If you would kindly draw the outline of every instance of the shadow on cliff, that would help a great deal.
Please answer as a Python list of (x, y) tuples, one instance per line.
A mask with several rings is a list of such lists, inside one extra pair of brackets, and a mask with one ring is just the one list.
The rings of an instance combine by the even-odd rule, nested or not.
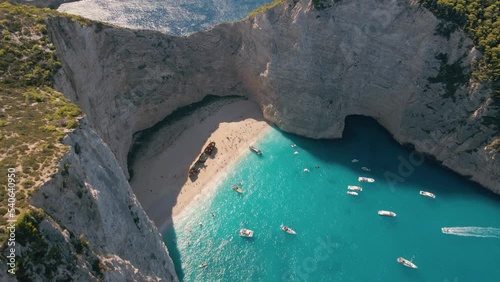
[[(461, 193), (478, 195), (496, 201), (500, 204), (500, 197), (489, 190), (463, 176), (458, 174), (443, 166), (432, 156), (420, 154), (414, 151), (412, 145), (401, 145), (373, 118), (353, 115), (347, 117), (342, 139), (334, 140), (313, 140), (288, 133), (281, 133), (301, 148), (309, 152), (323, 162), (334, 163), (344, 166), (361, 176), (370, 177), (376, 179), (377, 184), (393, 192), (399, 189), (414, 189), (417, 194), (422, 185), (429, 191), (434, 192), (438, 196), (444, 194), (451, 195)], [(363, 171), (362, 166), (371, 169), (371, 171)], [(354, 158), (359, 161), (353, 163)]]

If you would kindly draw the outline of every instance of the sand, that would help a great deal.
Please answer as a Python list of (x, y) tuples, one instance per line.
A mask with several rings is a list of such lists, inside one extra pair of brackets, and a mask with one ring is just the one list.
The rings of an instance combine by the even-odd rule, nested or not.
[[(148, 142), (142, 146), (134, 161), (131, 165), (134, 173), (131, 183), (132, 188), (143, 208), (163, 234), (172, 225), (172, 217), (177, 215), (190, 204), (197, 195), (234, 164), (236, 160), (249, 150), (248, 147), (271, 127), (263, 118), (259, 107), (251, 101), (238, 99), (224, 99), (199, 108), (189, 115), (166, 126), (150, 137)], [(215, 142), (217, 148), (212, 157), (205, 162), (205, 167), (201, 169), (196, 179), (188, 178), (188, 170), (196, 161), (203, 150), (211, 141)]]

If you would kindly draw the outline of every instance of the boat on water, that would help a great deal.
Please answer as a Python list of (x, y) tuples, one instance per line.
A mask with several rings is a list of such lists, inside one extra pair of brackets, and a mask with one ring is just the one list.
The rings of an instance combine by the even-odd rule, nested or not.
[(420, 195), (434, 199), (436, 196), (432, 193), (425, 191), (420, 191)]
[(249, 146), (250, 150), (254, 152), (258, 155), (262, 155), (262, 151), (253, 146)]
[(358, 193), (353, 191), (348, 191), (347, 194), (354, 196), (358, 196)]
[(397, 259), (397, 263), (398, 262), (402, 264), (407, 267), (412, 268), (416, 268), (414, 269), (418, 268), (413, 262), (403, 258), (404, 257), (400, 257)]
[(378, 212), (378, 216), (379, 215), (383, 216), (396, 217), (396, 213), (395, 213), (391, 211), (379, 210)]
[(296, 232), (292, 229), (286, 226), (284, 226), (283, 223), (280, 227), (280, 229), (281, 229), (287, 233), (289, 234), (296, 235)]
[(372, 170), (366, 167), (362, 167), (361, 169), (368, 172)]
[(441, 228), (442, 232), (445, 233), (449, 232), (449, 228), (443, 227), (445, 228)]
[(199, 265), (199, 268), (203, 268), (207, 266), (209, 264), (207, 262), (203, 262), (203, 263)]
[(232, 185), (232, 189), (239, 193), (243, 193), (243, 190), (239, 187), (235, 185)]
[(361, 182), (369, 182), (371, 183), (376, 181), (372, 178), (364, 177), (358, 177), (358, 181)]
[(358, 186), (354, 186), (350, 185), (348, 186), (348, 190), (355, 191), (362, 191), (362, 187)]
[(360, 161), (356, 159), (354, 159), (350, 161), (353, 163), (356, 163)]
[(251, 231), (253, 230), (242, 228), (244, 229), (240, 229), (239, 234), (239, 236), (244, 237), (250, 238), (253, 237), (254, 231)]
[(310, 170), (306, 168), (302, 171), (306, 172), (310, 172)]

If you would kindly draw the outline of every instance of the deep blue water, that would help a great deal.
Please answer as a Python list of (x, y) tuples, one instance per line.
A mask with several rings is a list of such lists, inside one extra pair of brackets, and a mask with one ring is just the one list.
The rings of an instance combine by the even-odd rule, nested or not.
[[(373, 120), (362, 117), (348, 118), (343, 140), (330, 141), (311, 140), (284, 133), (274, 129), (264, 136), (255, 145), (265, 153), (262, 157), (249, 153), (222, 179), (217, 187), (175, 219), (174, 227), (165, 235), (165, 241), (176, 265), (179, 277), (185, 281), (500, 281), (500, 229), (483, 229), (500, 227), (500, 199), (482, 188), (429, 161), (413, 167), (415, 171), (402, 182), (391, 186), (386, 180), (387, 171), (398, 175), (399, 157), (409, 161), (410, 151), (401, 147)], [(395, 262), (399, 255), (412, 260), (420, 268), (410, 269)], [(360, 185), (364, 189), (357, 197), (346, 195), (347, 185)], [(256, 233), (253, 239), (242, 238), (237, 235), (240, 228), (250, 228)], [(395, 211), (398, 217), (380, 217), (376, 212), (381, 209)], [(287, 234), (278, 228), (282, 222), (298, 232), (295, 236)], [(436, 193), (436, 200), (418, 195), (420, 189)], [(375, 178), (375, 183), (358, 183), (358, 175)], [(238, 194), (229, 187), (242, 181), (243, 195)], [(441, 227), (468, 227), (464, 229), (452, 229), (451, 234), (442, 234)], [(203, 262), (209, 263), (205, 269), (197, 266)], [(362, 171), (361, 166), (371, 168), (370, 172)], [(355, 157), (359, 163), (351, 162)], [(308, 167), (309, 173), (302, 171)]]

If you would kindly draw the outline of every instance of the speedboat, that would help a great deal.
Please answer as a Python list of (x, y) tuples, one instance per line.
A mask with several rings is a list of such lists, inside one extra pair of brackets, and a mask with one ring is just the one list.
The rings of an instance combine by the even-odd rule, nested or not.
[(358, 177), (358, 181), (361, 182), (369, 182), (371, 183), (376, 181), (372, 178), (362, 177)]
[(302, 171), (306, 172), (310, 172), (309, 169), (306, 168)]
[(428, 197), (434, 199), (436, 196), (432, 193), (425, 191), (420, 191), (420, 195)]
[(369, 171), (368, 172), (372, 170), (366, 167), (362, 167), (361, 169), (365, 171)]
[(359, 162), (359, 160), (355, 159), (354, 159), (350, 162), (355, 163)]
[(362, 188), (359, 186), (350, 186), (352, 185), (348, 186), (348, 190), (357, 191), (362, 191)]
[(412, 268), (418, 268), (414, 263), (408, 260), (403, 258), (404, 257), (400, 257), (397, 259), (397, 263), (398, 262), (402, 264), (407, 267)]
[(258, 155), (262, 155), (262, 154), (261, 150), (260, 150), (253, 146), (249, 146), (250, 150), (254, 152)]
[(253, 231), (249, 229), (244, 229), (244, 228), (240, 230), (239, 235), (239, 236), (244, 237), (250, 238), (253, 237), (254, 231)]
[(292, 229), (286, 226), (282, 225), (280, 227), (281, 229), (289, 234), (296, 235), (296, 232)]
[(351, 191), (347, 191), (347, 194), (354, 196), (358, 196), (358, 193), (356, 192)]
[(292, 144), (291, 146), (292, 148), (296, 147), (296, 144)]
[(441, 228), (442, 232), (445, 233), (449, 232), (449, 228)]
[(378, 212), (378, 216), (379, 215), (383, 216), (396, 217), (396, 213), (395, 213), (391, 211), (379, 210)]
[(199, 268), (203, 268), (207, 266), (209, 264), (207, 262), (203, 262), (203, 263), (199, 265)]
[(232, 185), (232, 189), (239, 193), (243, 193), (243, 190), (239, 187), (235, 185)]
[(296, 151), (292, 154), (296, 155), (299, 154), (299, 153), (300, 152)]

